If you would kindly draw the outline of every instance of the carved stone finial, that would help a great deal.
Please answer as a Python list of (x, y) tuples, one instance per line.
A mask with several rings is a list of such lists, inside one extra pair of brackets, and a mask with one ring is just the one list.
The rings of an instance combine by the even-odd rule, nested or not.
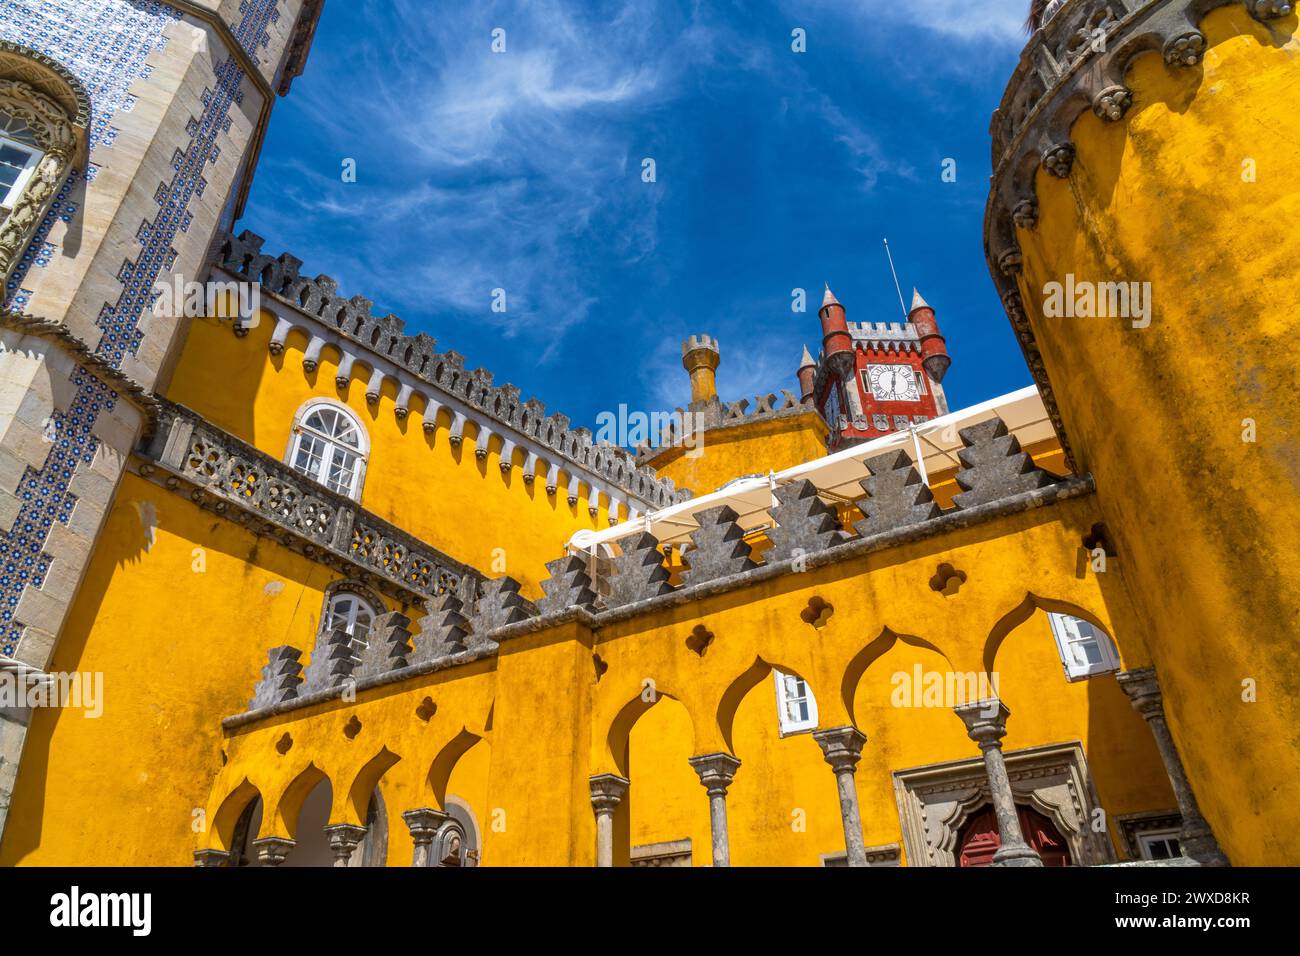
[(536, 605), (542, 614), (553, 613), (571, 607), (578, 606), (590, 609), (594, 607), (598, 597), (588, 572), (587, 559), (581, 555), (567, 555), (547, 563), (549, 577), (542, 582), (544, 596)]
[(399, 612), (391, 611), (376, 617), (370, 630), (367, 644), (358, 651), (359, 663), (358, 676), (373, 676), (408, 666), (413, 655), (411, 642), (410, 619)]
[(419, 620), (420, 629), (415, 641), (415, 648), (412, 663), (430, 662), (467, 649), (472, 628), (468, 620), (463, 613), (464, 605), (457, 593), (450, 590), (430, 601), (430, 614)]
[(693, 546), (688, 559), (689, 569), (682, 573), (683, 584), (693, 585), (747, 571), (757, 566), (751, 557), (752, 548), (744, 539), (744, 532), (738, 523), (739, 515), (727, 505), (720, 505), (697, 513), (693, 515), (700, 527), (690, 535)]
[(484, 582), (470, 619), (475, 632), (484, 633), (539, 615), (537, 607), (520, 595), (521, 583), (510, 577), (504, 576)]
[(310, 693), (342, 685), (352, 679), (353, 671), (360, 662), (357, 653), (360, 649), (351, 635), (344, 628), (337, 628), (331, 631), (323, 631), (318, 635), (309, 665), (305, 674), (304, 691)]
[(954, 504), (962, 510), (1056, 483), (1057, 479), (1034, 464), (1031, 456), (1021, 451), (1019, 443), (1000, 418), (994, 418), (960, 430), (959, 435), (965, 446), (958, 454), (962, 467), (954, 478), (963, 491), (954, 496)]
[(867, 459), (864, 463), (872, 475), (859, 483), (869, 496), (856, 502), (857, 507), (866, 516), (854, 524), (859, 535), (866, 536), (924, 522), (942, 514), (932, 495), (904, 451), (898, 449)]
[(818, 497), (816, 486), (806, 478), (776, 488), (774, 495), (778, 502), (769, 512), (776, 524), (766, 532), (774, 547), (766, 553), (766, 561), (774, 562), (792, 558), (797, 551), (806, 554), (815, 553), (833, 545), (839, 540), (838, 524), (834, 511)]
[(253, 711), (278, 704), (297, 696), (297, 687), (303, 683), (301, 657), (302, 651), (289, 645), (280, 645), (268, 651), (268, 663), (261, 669), (262, 678), (255, 686), (254, 695), (248, 706), (248, 710)]
[(619, 542), (622, 552), (613, 562), (613, 570), (606, 602), (611, 608), (668, 593), (673, 590), (657, 538), (648, 532), (642, 532), (628, 537)]

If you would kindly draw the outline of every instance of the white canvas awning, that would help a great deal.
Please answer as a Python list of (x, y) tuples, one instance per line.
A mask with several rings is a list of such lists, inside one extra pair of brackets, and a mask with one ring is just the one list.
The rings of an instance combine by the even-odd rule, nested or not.
[(662, 544), (678, 545), (689, 542), (689, 534), (699, 527), (693, 514), (725, 503), (738, 513), (740, 526), (748, 531), (771, 525), (769, 510), (775, 502), (773, 492), (778, 486), (802, 479), (811, 480), (827, 503), (858, 500), (865, 495), (859, 483), (870, 475), (863, 461), (894, 448), (904, 448), (925, 477), (952, 471), (960, 466), (957, 452), (963, 447), (958, 431), (994, 417), (1000, 417), (1024, 448), (1053, 437), (1054, 430), (1035, 385), (934, 419), (926, 423), (779, 472), (739, 478), (712, 492), (657, 511), (649, 512), (602, 531), (579, 531), (567, 542), (570, 553), (594, 552), (602, 545), (612, 545), (626, 535), (649, 530)]

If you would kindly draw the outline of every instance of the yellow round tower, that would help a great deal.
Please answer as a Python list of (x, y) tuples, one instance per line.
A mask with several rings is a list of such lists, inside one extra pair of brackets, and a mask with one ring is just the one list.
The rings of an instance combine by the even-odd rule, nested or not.
[(986, 255), (1011, 320), (1076, 472), (1092, 472), (1119, 568), (1141, 615), (1172, 729), (1200, 804), (1229, 859), (1240, 865), (1300, 854), (1300, 711), (1296, 702), (1300, 623), (1300, 397), (1300, 296), (1294, 250), (1284, 239), (1300, 217), (1300, 126), (1300, 43), (1292, 0), (1070, 0), (1051, 11), (1029, 40), (991, 126), (994, 174), (986, 215)]

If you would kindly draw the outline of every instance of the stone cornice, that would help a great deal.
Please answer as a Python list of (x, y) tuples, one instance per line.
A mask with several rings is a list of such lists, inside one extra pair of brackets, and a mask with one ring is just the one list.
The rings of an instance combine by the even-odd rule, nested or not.
[(190, 0), (167, 0), (170, 5), (208, 25), (239, 64), (242, 71), (251, 83), (256, 87), (261, 99), (258, 118), (253, 130), (247, 153), (246, 168), (235, 203), (233, 220), (237, 220), (242, 216), (268, 125), (275, 98), (275, 93), (263, 72), (236, 38), (230, 26), (215, 11)]
[(849, 561), (884, 550), (934, 538), (1003, 517), (1023, 513), (1094, 493), (1092, 476), (1068, 478), (1058, 483), (881, 533), (851, 539), (824, 550), (809, 553), (606, 610), (595, 611), (576, 605), (508, 624), (480, 635), (481, 647), (362, 678), (346, 685), (329, 688), (266, 707), (222, 719), (223, 729), (230, 731), (279, 715), (336, 699), (346, 690), (362, 691), (495, 657), (501, 644), (577, 621), (592, 632), (634, 619), (752, 586), (790, 574), (800, 574), (815, 568)]
[(279, 95), (284, 96), (289, 93), (292, 81), (303, 73), (308, 55), (324, 4), (324, 0), (304, 0), (288, 49), (282, 70), (278, 90)]
[(119, 395), (124, 397), (139, 408), (151, 419), (157, 414), (160, 406), (158, 398), (103, 359), (61, 323), (3, 309), (0, 313), (0, 326), (25, 334), (39, 336), (56, 342), (72, 355), (77, 363)]
[[(463, 357), (454, 351), (439, 353), (431, 336), (404, 334), (404, 322), (395, 315), (374, 316), (371, 302), (360, 295), (347, 300), (337, 294), (337, 282), (325, 274), (309, 279), (298, 274), (303, 262), (286, 253), (274, 258), (261, 253), (262, 238), (246, 231), (226, 240), (215, 265), (236, 279), (260, 283), (263, 306), (278, 319), (269, 346), (273, 353), (281, 352), (291, 330), (300, 329), (309, 339), (303, 365), (312, 372), (326, 344), (335, 347), (341, 354), (338, 383), (346, 387), (356, 362), (368, 366), (371, 374), (366, 393), (368, 402), (377, 403), (386, 379), (398, 389), (395, 415), (404, 419), (417, 393), (433, 411), (446, 407), (452, 418), (450, 441), (458, 444), (467, 421), (481, 429), (477, 452), (486, 457), (488, 435), (497, 434), (502, 440), (501, 466), (514, 467), (512, 457), (516, 448), (524, 452), (523, 479), (532, 482), (539, 460), (549, 463), (547, 491), (553, 494), (560, 466), (594, 492), (604, 492), (613, 504), (621, 504), (638, 513), (666, 506), (690, 496), (646, 466), (638, 466), (626, 450), (603, 442), (593, 443), (588, 428), (569, 428), (569, 419), (561, 413), (546, 414), (545, 404), (534, 398), (523, 401), (513, 384), (495, 385), (487, 369), (465, 370)], [(435, 429), (436, 416), (425, 412), (424, 428)], [(576, 488), (570, 484), (569, 499), (576, 500)]]
[[(1075, 120), (1089, 109), (1105, 122), (1121, 122), (1132, 103), (1132, 93), (1125, 84), (1126, 72), (1135, 57), (1158, 51), (1171, 68), (1197, 69), (1207, 45), (1198, 25), (1208, 12), (1239, 0), (1070, 0), (1030, 38), (991, 122), (993, 176), (985, 216), (985, 249), (988, 266), (1071, 468), (1075, 461), (1050, 381), (1025, 310), (1016, 279), (1023, 265), (1016, 231), (1037, 229), (1039, 213), (1034, 181), (1040, 167), (1058, 178), (1069, 178), (1076, 149), (1069, 137)], [(1262, 22), (1291, 14), (1293, 0), (1243, 0), (1247, 14)]]
[(136, 471), (146, 479), (187, 497), (200, 507), (220, 515), (258, 535), (267, 535), (309, 558), (333, 568), (410, 606), (451, 591), (472, 596), (484, 576), (361, 507), (358, 503), (312, 481), (281, 462), (225, 432), (188, 409), (164, 399), (157, 399), (156, 427), (137, 451)]

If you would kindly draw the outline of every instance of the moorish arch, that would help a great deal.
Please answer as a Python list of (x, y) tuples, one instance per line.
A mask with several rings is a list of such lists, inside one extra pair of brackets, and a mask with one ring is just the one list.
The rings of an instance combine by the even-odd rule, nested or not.
[(766, 680), (775, 671), (798, 678), (808, 686), (815, 697), (816, 691), (812, 683), (800, 669), (793, 668), (781, 663), (770, 663), (760, 656), (756, 656), (752, 664), (729, 684), (719, 699), (715, 712), (719, 734), (730, 752), (736, 754), (734, 739), (736, 715), (741, 705), (753, 689)]
[(856, 702), (860, 687), (868, 671), (899, 645), (915, 649), (917, 659), (924, 660), (929, 657), (931, 663), (948, 671), (953, 670), (953, 664), (947, 654), (938, 646), (919, 636), (895, 630), (885, 625), (877, 637), (859, 650), (846, 665), (841, 681), (840, 692), (844, 708), (855, 725), (859, 725)]
[(1013, 632), (1027, 622), (1039, 611), (1049, 614), (1062, 614), (1083, 620), (1102, 633), (1119, 651), (1111, 631), (1094, 612), (1071, 602), (1040, 596), (1029, 591), (1022, 601), (1004, 614), (994, 623), (984, 643), (983, 666), (986, 674), (996, 674), (996, 658), (1003, 643)]

